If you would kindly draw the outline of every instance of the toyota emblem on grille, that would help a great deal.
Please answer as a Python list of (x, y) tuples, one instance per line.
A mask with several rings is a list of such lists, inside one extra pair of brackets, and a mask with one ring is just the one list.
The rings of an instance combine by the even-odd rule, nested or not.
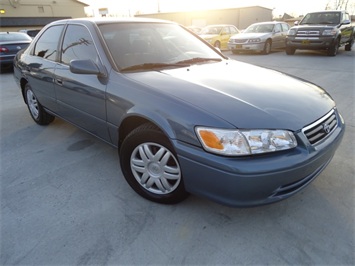
[(329, 124), (325, 123), (321, 126), (323, 126), (323, 129), (326, 134), (328, 134), (329, 133), (331, 129)]
[(21, 49), (21, 46), (19, 46), (15, 47), (19, 50)]

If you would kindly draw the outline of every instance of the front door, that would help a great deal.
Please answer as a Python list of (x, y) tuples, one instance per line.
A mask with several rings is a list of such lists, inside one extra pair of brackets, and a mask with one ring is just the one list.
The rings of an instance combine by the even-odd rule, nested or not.
[(91, 59), (99, 66), (101, 63), (95, 44), (87, 28), (81, 25), (68, 25), (63, 40), (60, 61), (55, 71), (55, 88), (60, 115), (64, 118), (82, 128), (107, 141), (110, 141), (106, 121), (106, 113), (105, 97), (106, 84), (97, 75), (81, 74), (72, 73), (69, 68), (70, 61), (77, 59)]

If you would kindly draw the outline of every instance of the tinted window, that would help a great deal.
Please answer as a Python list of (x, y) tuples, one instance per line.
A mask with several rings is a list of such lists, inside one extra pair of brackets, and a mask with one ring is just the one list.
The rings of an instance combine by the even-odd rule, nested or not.
[(49, 60), (55, 61), (57, 56), (57, 50), (60, 37), (63, 29), (63, 25), (58, 25), (60, 26), (54, 26), (49, 28), (41, 35), (36, 44), (34, 50), (34, 55), (42, 57)]
[(97, 60), (97, 53), (90, 34), (86, 28), (82, 26), (78, 25), (69, 25), (66, 31), (63, 42), (62, 55), (61, 62), (65, 64), (69, 64), (71, 60), (76, 59), (92, 59), (95, 63)]

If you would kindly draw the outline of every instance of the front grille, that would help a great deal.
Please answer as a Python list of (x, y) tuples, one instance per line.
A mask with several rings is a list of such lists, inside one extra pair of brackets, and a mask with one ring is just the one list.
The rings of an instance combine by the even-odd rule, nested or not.
[(234, 43), (239, 44), (243, 43), (247, 43), (248, 41), (248, 39), (232, 39), (231, 42)]
[(331, 134), (338, 124), (337, 117), (334, 110), (333, 110), (320, 119), (308, 126), (307, 126), (302, 130), (305, 135), (309, 141), (312, 145), (315, 144), (324, 139)]
[(297, 33), (297, 36), (307, 37), (318, 36), (320, 35), (320, 31), (316, 30), (303, 31), (299, 30)]

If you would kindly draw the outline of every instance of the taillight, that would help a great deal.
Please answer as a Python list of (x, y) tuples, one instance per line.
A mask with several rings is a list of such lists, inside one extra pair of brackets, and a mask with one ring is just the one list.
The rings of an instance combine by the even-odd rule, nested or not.
[(0, 52), (5, 53), (9, 52), (8, 48), (1, 46), (0, 47)]

